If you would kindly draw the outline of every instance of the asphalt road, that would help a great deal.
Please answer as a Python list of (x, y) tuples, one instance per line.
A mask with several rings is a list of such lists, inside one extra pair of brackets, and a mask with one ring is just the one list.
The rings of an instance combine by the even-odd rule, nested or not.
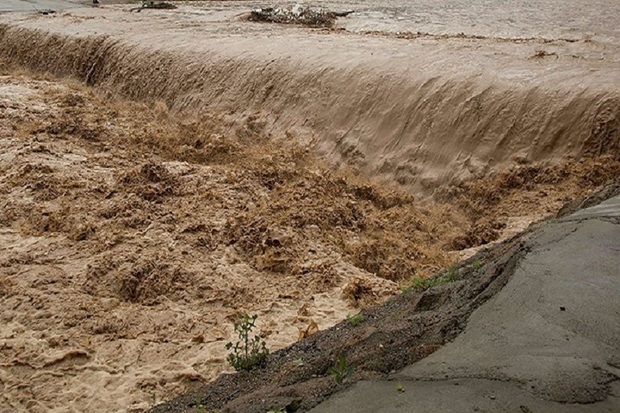
[(365, 413), (430, 412), (439, 413), (486, 412), (612, 413), (620, 411), (620, 263), (620, 196), (594, 207), (583, 210), (548, 225), (529, 240), (530, 251), (503, 290), (473, 313), (464, 332), (457, 339), (429, 357), (404, 369), (386, 381), (362, 381), (313, 409), (310, 413)]

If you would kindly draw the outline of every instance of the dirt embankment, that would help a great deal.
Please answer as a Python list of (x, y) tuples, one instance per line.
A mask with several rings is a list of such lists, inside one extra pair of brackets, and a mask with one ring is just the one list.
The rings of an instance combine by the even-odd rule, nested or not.
[(216, 411), (229, 412), (263, 413), (270, 411), (307, 411), (334, 393), (349, 386), (339, 386), (328, 372), (340, 355), (346, 355), (347, 364), (354, 367), (354, 372), (348, 381), (379, 379), (431, 354), (462, 331), (470, 314), (503, 287), (526, 250), (524, 242), (515, 240), (489, 253), (481, 254), (455, 270), (457, 281), (423, 293), (408, 292), (382, 305), (362, 312), (363, 318), (359, 325), (344, 321), (328, 331), (321, 332), (272, 355), (264, 368), (248, 373), (222, 376), (208, 386), (194, 390), (168, 403), (155, 407), (151, 413)]

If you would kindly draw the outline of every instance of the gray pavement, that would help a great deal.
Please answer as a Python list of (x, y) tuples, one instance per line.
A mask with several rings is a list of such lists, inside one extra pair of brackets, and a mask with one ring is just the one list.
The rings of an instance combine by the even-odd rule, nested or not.
[(571, 215), (564, 218), (563, 217), (563, 221), (582, 220), (580, 219), (595, 217), (620, 217), (620, 197), (615, 197), (602, 202), (595, 206), (578, 211)]
[(515, 412), (520, 413), (549, 412), (620, 412), (620, 218), (620, 196), (565, 217), (534, 232), (526, 241), (531, 249), (503, 290), (473, 313), (464, 332), (457, 339), (429, 357), (393, 375), (390, 380), (375, 382), (360, 382), (313, 409), (312, 413), (415, 412)]

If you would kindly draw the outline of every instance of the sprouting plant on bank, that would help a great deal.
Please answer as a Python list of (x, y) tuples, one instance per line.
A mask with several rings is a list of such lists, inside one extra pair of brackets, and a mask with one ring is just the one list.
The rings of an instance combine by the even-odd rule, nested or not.
[(352, 316), (347, 316), (347, 320), (351, 326), (356, 327), (360, 325), (364, 320), (364, 316), (360, 313), (357, 314)]
[(255, 327), (257, 315), (250, 316), (243, 313), (238, 322), (234, 322), (234, 331), (237, 333), (238, 339), (235, 343), (230, 342), (226, 344), (226, 350), (232, 350), (227, 357), (227, 361), (231, 364), (236, 371), (247, 371), (259, 366), (264, 363), (269, 353), (264, 340), (257, 334), (252, 337), (252, 333)]
[(438, 275), (434, 277), (425, 278), (421, 277), (416, 277), (412, 279), (409, 285), (403, 289), (403, 293), (407, 294), (411, 292), (416, 292), (420, 293), (425, 291), (431, 288), (439, 286), (448, 283), (456, 281), (459, 279), (459, 270), (457, 266), (453, 266)]
[(459, 278), (459, 269), (456, 265), (452, 265), (454, 266), (449, 267), (446, 271), (441, 274), (440, 278), (443, 278), (444, 282), (445, 283), (457, 281)]
[(471, 267), (475, 270), (481, 269), (483, 266), (483, 264), (481, 260), (480, 259), (476, 259), (471, 265)]
[(329, 368), (328, 373), (334, 377), (335, 382), (339, 385), (346, 383), (353, 373), (353, 367), (348, 365), (344, 354), (341, 354), (338, 358), (337, 362), (334, 366)]
[(207, 412), (206, 407), (200, 400), (197, 400), (194, 404), (194, 411), (198, 413), (205, 413)]

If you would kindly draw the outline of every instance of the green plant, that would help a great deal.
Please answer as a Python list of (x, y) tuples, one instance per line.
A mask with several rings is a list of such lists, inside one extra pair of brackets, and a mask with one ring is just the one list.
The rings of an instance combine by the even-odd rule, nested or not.
[(333, 376), (337, 384), (340, 385), (346, 383), (353, 373), (353, 367), (347, 364), (345, 356), (342, 353), (338, 358), (337, 362), (335, 366), (329, 368), (328, 373)]
[(406, 392), (405, 391), (405, 389), (401, 384), (397, 384), (396, 388), (397, 392), (402, 393)]
[(481, 269), (483, 266), (484, 265), (480, 259), (476, 259), (471, 265), (472, 268), (476, 270)]
[(422, 292), (426, 290), (431, 287), (431, 278), (414, 277), (410, 282), (409, 286), (408, 286), (403, 290), (405, 293), (416, 292)]
[(347, 316), (347, 320), (351, 326), (356, 327), (360, 325), (364, 320), (364, 316), (360, 313), (357, 314), (352, 316)]
[(244, 313), (240, 318), (238, 322), (234, 323), (234, 330), (237, 334), (239, 340), (235, 343), (230, 342), (226, 344), (226, 350), (233, 350), (227, 357), (227, 361), (238, 371), (242, 370), (247, 371), (259, 366), (264, 363), (269, 353), (264, 340), (258, 335), (251, 336), (256, 323), (257, 315), (250, 316)]
[(403, 291), (406, 294), (413, 292), (411, 291), (420, 293), (425, 291), (431, 288), (435, 287), (458, 280), (459, 276), (459, 270), (457, 266), (453, 266), (436, 276), (428, 278), (416, 277), (412, 279), (408, 287), (404, 288)]
[(443, 278), (441, 284), (457, 281), (459, 277), (459, 268), (456, 266), (450, 266), (445, 272), (441, 274), (439, 278)]
[(202, 404), (203, 403), (199, 400), (194, 403), (194, 411), (198, 413), (206, 413), (206, 407)]

